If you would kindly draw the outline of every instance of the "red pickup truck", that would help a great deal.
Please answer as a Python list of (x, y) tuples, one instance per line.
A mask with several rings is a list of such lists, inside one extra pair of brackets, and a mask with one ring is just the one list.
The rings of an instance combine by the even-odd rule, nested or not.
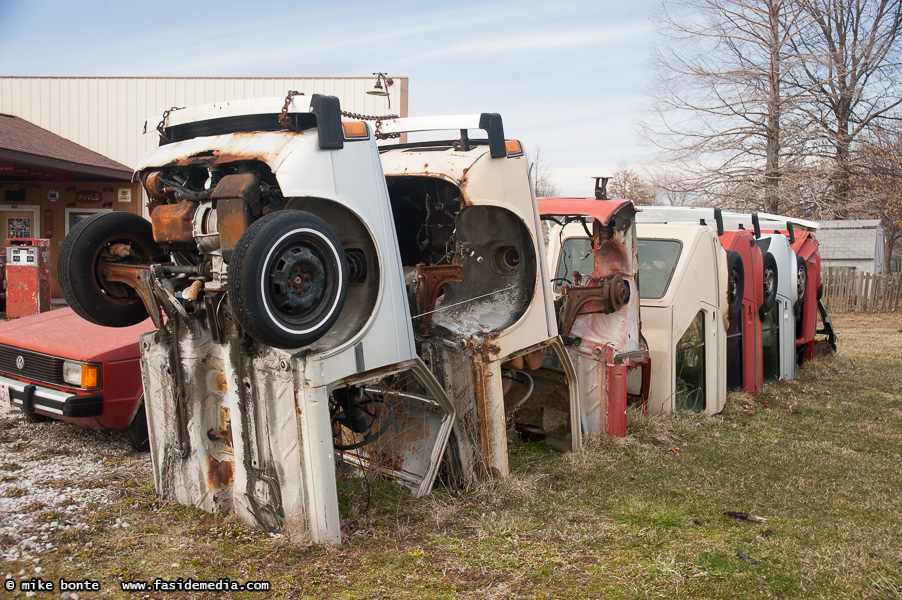
[(150, 320), (125, 328), (111, 328), (95, 325), (81, 318), (67, 307), (36, 315), (0, 323), (0, 404), (19, 407), (34, 420), (57, 419), (96, 429), (126, 429), (130, 443), (137, 451), (145, 451), (149, 448), (139, 358), (138, 336), (154, 328)]

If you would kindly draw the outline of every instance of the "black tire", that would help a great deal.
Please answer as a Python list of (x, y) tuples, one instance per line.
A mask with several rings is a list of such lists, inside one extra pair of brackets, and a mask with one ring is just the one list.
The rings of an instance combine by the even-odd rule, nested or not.
[(298, 348), (312, 344), (330, 329), (340, 314), (345, 298), (348, 279), (348, 267), (343, 248), (335, 232), (324, 220), (310, 213), (294, 210), (283, 210), (266, 215), (252, 224), (239, 239), (229, 266), (229, 295), (235, 317), (240, 326), (258, 341), (279, 348)]
[(759, 316), (763, 319), (766, 314), (770, 311), (775, 302), (777, 293), (779, 278), (779, 274), (776, 260), (772, 254), (765, 252), (763, 263), (763, 301), (759, 309)]
[(744, 269), (741, 257), (737, 251), (727, 250), (728, 276), (728, 286), (727, 295), (729, 314), (729, 320), (734, 321), (741, 315), (741, 308), (744, 295)]
[(126, 433), (129, 442), (132, 448), (137, 452), (146, 452), (150, 449), (148, 428), (143, 395), (140, 400), (140, 406), (132, 422), (127, 428)]
[(806, 294), (807, 290), (808, 275), (807, 272), (807, 263), (801, 256), (796, 254), (798, 274), (797, 276), (798, 296), (799, 301), (803, 300)]
[(159, 246), (154, 240), (150, 222), (135, 214), (124, 212), (105, 212), (93, 215), (76, 224), (65, 238), (60, 249), (57, 266), (59, 287), (68, 305), (81, 317), (95, 324), (112, 327), (125, 327), (139, 323), (149, 317), (146, 308), (134, 289), (122, 283), (106, 281), (100, 275), (100, 259), (103, 249), (114, 243), (129, 243), (137, 259), (130, 261), (148, 265), (163, 254)]

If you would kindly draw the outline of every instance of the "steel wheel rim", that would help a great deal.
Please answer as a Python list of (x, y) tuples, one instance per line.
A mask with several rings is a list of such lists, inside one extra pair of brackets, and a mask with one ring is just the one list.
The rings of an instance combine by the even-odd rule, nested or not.
[(775, 292), (775, 274), (773, 270), (769, 268), (765, 270), (764, 275), (764, 292), (765, 298), (770, 298)]
[(729, 282), (728, 301), (729, 305), (732, 307), (738, 298), (739, 278), (738, 269), (733, 268), (730, 272)]
[(798, 274), (797, 293), (799, 298), (804, 297), (807, 287), (807, 269), (805, 263), (802, 263), (798, 268)]
[(271, 310), (271, 314), (290, 328), (302, 328), (320, 321), (323, 315), (331, 311), (340, 277), (330, 257), (329, 248), (315, 237), (301, 233), (282, 240), (270, 254), (264, 268), (264, 279), (265, 301)]

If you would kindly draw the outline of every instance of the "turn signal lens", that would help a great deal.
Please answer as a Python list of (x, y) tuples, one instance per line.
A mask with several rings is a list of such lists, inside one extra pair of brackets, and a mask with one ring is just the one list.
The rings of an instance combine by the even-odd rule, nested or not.
[(82, 364), (81, 372), (81, 387), (87, 389), (99, 388), (101, 380), (101, 367), (98, 365)]
[(514, 157), (521, 156), (523, 153), (522, 147), (519, 141), (515, 140), (506, 140), (505, 143), (506, 148), (508, 157)]
[(348, 121), (342, 123), (345, 139), (364, 139), (369, 137), (368, 129), (365, 123), (360, 121)]

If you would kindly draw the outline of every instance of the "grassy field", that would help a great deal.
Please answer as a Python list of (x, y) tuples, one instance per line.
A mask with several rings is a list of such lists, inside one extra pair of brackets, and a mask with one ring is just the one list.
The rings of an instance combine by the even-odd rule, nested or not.
[[(368, 490), (350, 481), (342, 489), (345, 545), (336, 549), (297, 546), (234, 521), (156, 500), (149, 470), (113, 484), (121, 500), (88, 516), (90, 529), (56, 534), (57, 550), (41, 558), (44, 579), (99, 579), (103, 591), (80, 593), (78, 598), (219, 598), (225, 594), (169, 592), (134, 594), (119, 591), (119, 581), (188, 578), (270, 581), (272, 593), (234, 593), (230, 597), (316, 598), (682, 598), (902, 598), (902, 314), (842, 314), (833, 318), (840, 337), (839, 354), (804, 365), (795, 381), (772, 384), (758, 398), (732, 393), (722, 416), (680, 415), (664, 419), (633, 418), (626, 440), (591, 438), (580, 453), (561, 453), (540, 445), (522, 445), (512, 455), (514, 476), (465, 491), (438, 489), (422, 500), (413, 500), (394, 486), (372, 483)], [(735, 520), (725, 512), (750, 513), (767, 521)], [(5, 564), (0, 571), (17, 573), (23, 565)], [(59, 591), (35, 596), (59, 598)], [(131, 527), (114, 526), (117, 518)]]

